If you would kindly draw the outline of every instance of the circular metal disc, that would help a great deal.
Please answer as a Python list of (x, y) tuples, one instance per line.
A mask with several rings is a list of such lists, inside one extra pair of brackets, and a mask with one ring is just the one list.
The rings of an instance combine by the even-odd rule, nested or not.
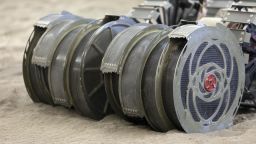
[(110, 104), (113, 111), (118, 115), (122, 117), (124, 117), (124, 116), (120, 102), (118, 91), (118, 83), (119, 75), (112, 73), (105, 73), (104, 76), (104, 81), (105, 89), (107, 96), (107, 98)]
[[(124, 110), (121, 106), (120, 99), (121, 97), (119, 93), (119, 89), (118, 82), (120, 77), (118, 75), (122, 68), (124, 64), (126, 58), (129, 54), (135, 44), (139, 41), (145, 36), (153, 32), (155, 27), (155, 31), (160, 31), (158, 30), (162, 28), (159, 26), (154, 26), (147, 24), (139, 24), (141, 25), (136, 25), (130, 28), (128, 28), (116, 36), (116, 38), (111, 42), (103, 59), (101, 67), (102, 70), (105, 75), (105, 82), (107, 94), (109, 100), (112, 107), (116, 113), (125, 118), (132, 121), (139, 121), (136, 119), (126, 117), (133, 115), (126, 114), (126, 116), (125, 117), (123, 112)], [(108, 74), (109, 70), (113, 72), (117, 72), (117, 74), (115, 73), (109, 73)], [(143, 117), (142, 115), (141, 118)]]
[(23, 62), (23, 75), (26, 87), (30, 96), (34, 102), (40, 102), (53, 105), (53, 101), (49, 91), (48, 86), (47, 77), (45, 77), (45, 74), (47, 74), (47, 69), (43, 68), (44, 67), (39, 67), (31, 62), (32, 57), (34, 50), (34, 49), (41, 37), (47, 30), (47, 29), (35, 26), (34, 30), (34, 34), (31, 35), (32, 40), (30, 39), (29, 39), (27, 47), (25, 51)]
[(88, 24), (83, 30), (83, 34), (81, 34), (73, 51), (70, 55), (70, 59), (67, 63), (66, 70), (65, 70), (67, 78), (65, 82), (67, 91), (70, 96), (71, 96), (73, 101), (73, 105), (76, 111), (80, 113), (81, 115), (90, 117), (94, 117), (84, 97), (84, 93), (80, 84), (81, 79), (80, 75), (81, 71), (81, 62), (82, 56), (84, 49), (84, 47), (88, 42), (90, 38), (93, 34), (100, 26), (99, 24), (93, 23), (92, 24)]
[(65, 74), (65, 64), (66, 64), (68, 60), (69, 52), (73, 49), (74, 49), (73, 45), (76, 40), (77, 36), (78, 37), (82, 30), (86, 25), (81, 25), (67, 34), (59, 44), (54, 53), (53, 58), (49, 67), (49, 85), (54, 102), (56, 105), (60, 105), (68, 107), (70, 107), (72, 106), (72, 102), (71, 97), (70, 97), (65, 89), (64, 79), (65, 80), (66, 79)]
[(42, 96), (41, 97), (41, 101), (44, 103), (54, 105), (54, 103), (51, 95), (49, 90), (48, 75), (48, 68), (40, 67), (34, 64), (34, 70), (32, 71), (36, 72), (34, 74), (36, 77), (37, 85), (35, 85), (37, 92), (40, 89), (41, 92), (40, 92)]
[(150, 52), (153, 49), (149, 49), (149, 46), (151, 43), (161, 31), (167, 27), (163, 25), (149, 25), (149, 26), (141, 31), (140, 34), (135, 37), (131, 40), (129, 44), (126, 48), (131, 50), (130, 51), (124, 58), (124, 64), (120, 70), (119, 83), (119, 88), (120, 100), (122, 107), (123, 110), (126, 115), (132, 117), (138, 117), (143, 118), (145, 115), (141, 94), (141, 83), (144, 65), (146, 61), (147, 56)]
[[(43, 41), (48, 38), (47, 37), (47, 36), (56, 34), (54, 30), (58, 29), (59, 30), (64, 28), (62, 26), (66, 24), (79, 19), (80, 21), (81, 22), (88, 22), (92, 21), (88, 19), (80, 20), (83, 18), (75, 16), (67, 12), (63, 12), (60, 14), (51, 14), (44, 17), (39, 20), (35, 25), (34, 34), (30, 39), (27, 46), (24, 56), (23, 65), (23, 72), (25, 84), (28, 90), (28, 92), (33, 101), (38, 102), (42, 102), (48, 104), (52, 104), (53, 106), (53, 101), (49, 90), (48, 75), (48, 67), (40, 65), (43, 60), (44, 59), (40, 59), (37, 61), (33, 61), (33, 57), (37, 56), (36, 52), (37, 46), (41, 44), (44, 46), (39, 49), (43, 51), (43, 52), (39, 54), (44, 54), (46, 45), (42, 44), (42, 40)], [(57, 40), (52, 37), (51, 38), (53, 38), (50, 40), (54, 41)], [(51, 49), (55, 49), (52, 47), (47, 47)], [(49, 39), (45, 41), (52, 43), (48, 41)]]
[(68, 19), (60, 19), (58, 24), (57, 25), (53, 27), (45, 33), (44, 34), (41, 38), (36, 47), (32, 58), (32, 62), (42, 67), (46, 67), (50, 66), (54, 53), (60, 42), (67, 34), (73, 30), (81, 25), (90, 23), (93, 20), (84, 19), (79, 17), (75, 17), (75, 16)]
[(136, 25), (131, 26), (133, 27), (128, 28), (117, 35), (112, 41), (108, 47), (102, 60), (101, 69), (102, 72), (105, 73), (115, 73), (119, 74), (119, 71), (123, 65), (125, 57), (129, 53), (130, 49), (127, 48), (127, 47), (132, 39), (136, 39), (136, 35), (140, 35), (141, 31), (146, 28), (150, 24), (138, 24)]
[(142, 29), (146, 28), (147, 24), (145, 25), (146, 24), (142, 25), (135, 25), (131, 27), (126, 29), (118, 34), (112, 41), (107, 49), (103, 58), (101, 66), (101, 70), (104, 74), (104, 82), (108, 100), (111, 106), (115, 113), (122, 117), (127, 118), (124, 114), (120, 103), (118, 87), (118, 83), (119, 75), (116, 73), (118, 68), (117, 67), (113, 67), (123, 60), (120, 59), (124, 58), (124, 55), (128, 53), (129, 50), (127, 49), (126, 48), (129, 43), (141, 30)]
[[(233, 120), (240, 103), (244, 87), (244, 70), (243, 55), (240, 46), (236, 43), (232, 42), (237, 40), (230, 31), (224, 29), (211, 27), (199, 27), (194, 29), (195, 26), (183, 26), (176, 29), (170, 36), (172, 41), (169, 50), (161, 55), (163, 59), (162, 63), (169, 63), (165, 74), (163, 90), (164, 90), (164, 98), (166, 111), (168, 115), (177, 125), (181, 127), (187, 132), (208, 132), (229, 127), (233, 124)], [(217, 82), (216, 86), (212, 91), (207, 91), (204, 83), (210, 74), (216, 76)], [(180, 43), (176, 36), (177, 34), (180, 36), (184, 34), (183, 29), (193, 29), (182, 38), (188, 41), (184, 43)], [(177, 56), (179, 52), (181, 52), (180, 56)]]
[(107, 100), (105, 90), (103, 76), (100, 70), (101, 61), (107, 48), (109, 44), (112, 40), (117, 34), (125, 29), (130, 26), (130, 24), (122, 20), (123, 21), (116, 20), (118, 21), (114, 21), (107, 23), (101, 27), (97, 30), (95, 32), (91, 37), (85, 47), (81, 61), (80, 83), (84, 94), (83, 96), (86, 102), (87, 106), (90, 110), (91, 112), (92, 118), (97, 119), (101, 119), (107, 114), (110, 109), (109, 108), (109, 104)]
[(26, 87), (29, 94), (29, 95), (34, 102), (43, 102), (48, 104), (52, 104), (52, 102), (51, 98), (46, 96), (47, 95), (43, 95), (43, 93), (39, 87), (38, 82), (39, 80), (37, 71), (36, 66), (31, 63), (31, 61), (34, 49), (37, 43), (41, 37), (44, 33), (46, 29), (37, 27), (35, 27), (35, 28), (29, 39), (24, 53), (23, 62), (23, 76)]
[(48, 89), (47, 76), (44, 75), (47, 74), (47, 69), (42, 67), (38, 67), (38, 66), (32, 63), (32, 58), (34, 54), (34, 50), (42, 37), (47, 33), (55, 26), (59, 24), (63, 20), (70, 16), (71, 15), (66, 13), (62, 13), (60, 14), (51, 14), (44, 17), (39, 20), (35, 25), (34, 30), (28, 41), (28, 43), (25, 50), (23, 61), (23, 75), (26, 87), (29, 94), (31, 98), (34, 102), (42, 102), (48, 104), (53, 104), (53, 102)]
[(175, 128), (174, 127), (171, 121), (168, 117), (166, 113), (164, 108), (164, 104), (161, 90), (162, 86), (162, 76), (163, 72), (158, 70), (158, 62), (161, 61), (160, 58), (162, 52), (169, 47), (169, 41), (168, 34), (170, 30), (169, 31), (165, 31), (161, 32), (155, 40), (150, 47), (154, 48), (153, 49), (153, 50), (148, 57), (147, 60), (146, 64), (141, 66), (141, 67), (145, 67), (144, 69), (142, 82), (141, 84), (143, 104), (144, 105), (145, 113), (148, 122), (154, 130), (158, 131), (165, 132), (173, 128)]

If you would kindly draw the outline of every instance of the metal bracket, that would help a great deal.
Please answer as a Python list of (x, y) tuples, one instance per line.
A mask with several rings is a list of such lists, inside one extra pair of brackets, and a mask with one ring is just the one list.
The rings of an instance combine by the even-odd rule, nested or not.
[(226, 14), (223, 19), (224, 22), (233, 22), (246, 24), (253, 23), (255, 24), (256, 22), (256, 13), (254, 12), (243, 11), (243, 12), (230, 9), (226, 10), (223, 10), (227, 13)]

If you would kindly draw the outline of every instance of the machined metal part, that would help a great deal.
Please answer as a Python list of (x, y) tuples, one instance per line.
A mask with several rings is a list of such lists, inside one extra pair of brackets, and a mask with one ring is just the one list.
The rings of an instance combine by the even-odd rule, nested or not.
[(51, 14), (47, 16), (42, 18), (35, 24), (34, 29), (33, 35), (31, 37), (28, 42), (28, 44), (24, 54), (23, 64), (23, 68), (24, 80), (28, 91), (29, 91), (30, 95), (34, 101), (38, 102), (42, 102), (48, 104), (53, 104), (53, 101), (49, 91), (48, 82), (47, 69), (43, 68), (44, 67), (39, 67), (32, 62), (32, 58), (36, 47), (44, 35), (52, 29), (52, 28), (61, 23), (60, 19), (66, 19), (70, 17), (74, 17), (74, 16), (67, 12), (63, 12), (60, 14)]
[(227, 26), (236, 36), (238, 40), (241, 44), (246, 43), (250, 43), (250, 40), (252, 35), (246, 31), (246, 27), (247, 28), (249, 24), (254, 24), (255, 22), (256, 11), (240, 11), (242, 10), (237, 8), (248, 8), (247, 4), (243, 6), (244, 3), (240, 2), (241, 3), (233, 3), (232, 8), (226, 9), (222, 11), (225, 11), (225, 15), (223, 16), (222, 20), (224, 23), (228, 23)]
[(154, 1), (150, 0), (148, 1), (144, 1), (144, 3), (138, 6), (141, 7), (154, 7), (158, 9), (157, 11), (161, 14), (160, 15), (161, 23), (164, 24), (168, 25), (172, 25), (173, 23), (171, 18), (173, 17), (174, 12), (174, 8), (172, 4), (167, 1)]
[[(51, 63), (55, 50), (57, 47), (59, 43), (67, 33), (68, 33), (80, 25), (88, 23), (92, 21), (92, 19), (85, 19), (80, 17), (65, 13), (61, 13), (62, 16), (58, 19), (55, 20), (57, 24), (55, 26), (47, 28), (47, 30), (39, 41), (34, 51), (34, 53), (32, 59), (32, 63), (38, 65), (42, 67), (48, 67)], [(44, 19), (39, 20), (42, 21), (39, 23), (48, 23), (49, 21), (47, 18), (44, 22)], [(50, 23), (49, 25), (45, 25), (47, 26), (51, 26)], [(42, 24), (39, 25), (42, 26)]]
[(256, 21), (255, 19), (256, 17), (256, 16), (255, 12), (245, 12), (247, 11), (242, 12), (230, 9), (231, 10), (226, 10), (226, 14), (223, 19), (226, 22), (244, 23), (254, 23), (255, 25)]
[(174, 126), (170, 119), (168, 117), (165, 111), (163, 98), (162, 95), (162, 79), (163, 71), (159, 70), (158, 64), (161, 60), (160, 61), (160, 57), (163, 51), (169, 48), (170, 41), (168, 35), (172, 30), (171, 28), (169, 29), (165, 31), (165, 30), (158, 34), (154, 41), (150, 43), (149, 49), (150, 52), (145, 54), (143, 57), (146, 59), (146, 62), (142, 64), (140, 69), (143, 70), (143, 73), (141, 85), (141, 93), (146, 117), (148, 122), (153, 129), (157, 131), (164, 132), (174, 128)]
[(52, 28), (61, 22), (62, 21), (58, 21), (61, 20), (59, 19), (64, 20), (78, 18), (82, 18), (78, 16), (76, 16), (66, 11), (61, 11), (63, 12), (59, 13), (50, 14), (39, 19), (34, 25), (35, 26), (43, 28), (47, 28), (50, 29)]
[(130, 12), (129, 17), (136, 18), (138, 21), (143, 23), (144, 22), (153, 24), (157, 24), (159, 20), (160, 14), (158, 13), (156, 8), (144, 7), (134, 7), (132, 11)]
[(127, 52), (124, 61), (124, 63), (120, 71), (119, 78), (119, 95), (122, 108), (124, 113), (128, 116), (133, 117), (137, 117), (141, 118), (145, 117), (145, 114), (141, 94), (141, 83), (143, 71), (143, 67), (142, 66), (146, 61), (147, 60), (143, 57), (152, 49), (147, 49), (150, 44), (162, 30), (167, 28), (166, 26), (162, 25), (156, 25), (152, 26), (149, 26), (145, 29), (142, 30), (139, 35), (137, 35), (136, 39), (132, 39), (129, 43), (131, 43), (125, 48), (130, 50), (128, 54)]
[[(176, 49), (176, 54), (180, 53), (179, 57), (172, 55), (172, 48), (162, 54), (163, 59), (161, 63), (165, 63), (168, 59), (170, 62), (165, 73), (164, 92), (164, 96), (166, 111), (169, 117), (177, 125), (183, 128), (187, 132), (208, 132), (229, 127), (233, 124), (233, 120), (238, 109), (241, 100), (244, 87), (244, 81), (245, 77), (244, 72), (244, 67), (243, 54), (238, 43), (229, 43), (236, 40), (235, 36), (228, 30), (221, 27), (204, 27), (189, 25), (176, 28), (169, 36), (171, 40), (170, 46), (175, 46), (176, 40), (184, 40), (183, 45), (178, 46)], [(216, 83), (211, 82), (210, 85), (214, 88), (209, 90), (204, 84), (211, 75), (215, 76)], [(184, 29), (191, 29), (191, 31), (184, 33)], [(173, 64), (175, 62), (175, 67)]]
[(206, 4), (206, 0), (146, 0), (130, 12), (129, 17), (109, 15), (100, 20), (87, 19), (65, 12), (58, 14), (51, 14), (38, 20), (34, 26), (34, 30), (29, 39), (23, 56), (23, 77), (29, 95), (34, 102), (40, 102), (52, 105), (59, 105), (69, 108), (73, 108), (82, 115), (99, 121), (113, 110), (124, 119), (134, 122), (147, 122), (154, 131), (165, 132), (175, 127), (186, 132), (207, 132), (226, 128), (231, 126), (240, 104), (244, 107), (256, 108), (256, 91), (255, 87), (256, 65), (256, 17), (256, 3), (252, 0), (247, 0), (240, 2), (229, 0), (208, 0), (208, 15), (216, 18), (207, 17), (197, 22), (192, 22), (202, 17)]
[(105, 73), (104, 76), (104, 81), (105, 89), (107, 97), (108, 100), (110, 105), (111, 105), (111, 107), (116, 114), (122, 117), (125, 117), (123, 113), (122, 108), (120, 102), (118, 91), (118, 83), (119, 75), (114, 73)]
[(174, 0), (145, 0), (144, 2), (137, 7), (133, 8), (128, 15), (129, 17), (133, 17), (134, 18), (140, 22), (144, 23), (144, 22), (152, 24), (164, 24), (169, 26), (173, 25), (178, 24), (181, 19), (183, 19), (191, 21), (195, 21), (201, 13), (201, 9), (202, 11), (204, 6), (205, 5), (203, 0), (180, 0), (182, 1)]
[(113, 110), (120, 116), (125, 117), (122, 109), (119, 96), (118, 85), (119, 75), (118, 71), (119, 67), (119, 64), (121, 64), (125, 56), (124, 55), (129, 52), (129, 50), (125, 48), (128, 46), (130, 41), (137, 35), (138, 35), (141, 30), (146, 28), (149, 24), (142, 24), (138, 25), (135, 25), (132, 27), (125, 30), (117, 35), (112, 41), (107, 49), (107, 50), (103, 58), (101, 66), (101, 70), (104, 74), (104, 81), (106, 89), (107, 96)]
[(248, 8), (255, 8), (256, 6), (255, 1), (253, 0), (221, 0), (208, 0), (207, 3), (207, 16), (212, 17), (219, 16), (217, 17), (222, 17), (225, 12), (226, 12), (225, 10), (229, 8), (242, 9), (248, 10)]
[(245, 81), (245, 85), (242, 102), (241, 105), (243, 107), (255, 107), (256, 103), (255, 86), (255, 76), (254, 78), (255, 72), (255, 67), (254, 69), (255, 61), (254, 50), (255, 24), (255, 20), (256, 10), (255, 12), (256, 5), (255, 1), (241, 1), (237, 3), (233, 3), (232, 7), (226, 10), (226, 15), (224, 15), (223, 20), (227, 24), (227, 28), (229, 28), (236, 36), (244, 52), (245, 66), (245, 73), (246, 77)]
[[(146, 22), (148, 21), (152, 23), (159, 23), (163, 24), (170, 25), (173, 23), (173, 19), (170, 19), (173, 17), (174, 11), (173, 5), (166, 0), (162, 0), (148, 1), (147, 0), (145, 1), (137, 7), (134, 7), (133, 10), (130, 11), (130, 15), (129, 13), (128, 16), (133, 17), (139, 19), (143, 19), (145, 23)], [(146, 11), (146, 10), (150, 10), (151, 11)]]
[[(116, 35), (120, 32), (136, 23), (134, 21), (132, 22), (130, 18), (119, 17), (119, 19), (115, 21), (111, 21), (106, 23), (100, 27), (93, 33), (84, 47), (83, 53), (81, 57), (80, 64), (80, 70), (79, 79), (77, 87), (80, 87), (82, 92), (79, 96), (78, 94), (79, 99), (84, 99), (85, 103), (84, 103), (91, 112), (90, 116), (95, 119), (101, 119), (106, 115), (109, 110), (109, 103), (106, 97), (103, 76), (100, 70), (101, 61), (107, 48), (109, 44)], [(87, 115), (86, 110), (80, 109), (82, 114)], [(77, 106), (81, 108), (83, 106)]]
[(230, 8), (232, 5), (234, 1), (232, 0), (208, 0), (207, 3), (207, 16), (211, 17), (220, 16), (219, 14), (220, 10), (227, 8)]
[(150, 25), (146, 24), (139, 24), (127, 29), (120, 33), (113, 39), (108, 48), (102, 61), (101, 67), (101, 71), (104, 73), (105, 77), (105, 83), (109, 83), (108, 84), (106, 88), (111, 88), (106, 90), (107, 92), (108, 99), (110, 100), (110, 103), (114, 109), (118, 114), (123, 115), (123, 110), (121, 106), (120, 105), (120, 96), (118, 88), (119, 75), (124, 64), (125, 60), (127, 56), (131, 50), (132, 47), (129, 47), (130, 44), (131, 46), (131, 42), (136, 40), (139, 35), (144, 32), (144, 28), (145, 29)]
[[(57, 25), (47, 30), (41, 38), (36, 47), (33, 54), (32, 61), (41, 72), (41, 76), (44, 80), (44, 87), (46, 92), (46, 90), (50, 91), (51, 96), (55, 105), (62, 105), (66, 107), (71, 107), (72, 105), (71, 99), (66, 93), (64, 86), (63, 82), (64, 76), (64, 66), (66, 58), (68, 51), (73, 47), (70, 45), (74, 34), (70, 38), (72, 39), (63, 40), (69, 33), (78, 28), (82, 25), (87, 24), (93, 20), (89, 19), (84, 19), (68, 14), (68, 17), (60, 17), (60, 19), (57, 19), (58, 23)], [(40, 59), (37, 55), (44, 55), (44, 53), (46, 57), (51, 56), (45, 59), (41, 57)], [(60, 44), (64, 40), (66, 44), (62, 45)], [(47, 60), (47, 64), (45, 63)], [(34, 56), (34, 63), (33, 61)]]
[[(120, 72), (121, 66), (122, 66), (124, 62), (124, 58), (127, 53), (129, 53), (130, 50), (125, 48), (129, 45), (129, 43), (135, 36), (139, 35), (139, 34), (141, 30), (146, 28), (149, 24), (137, 24), (139, 25), (135, 25), (132, 27), (128, 28), (119, 34), (114, 38), (108, 47), (102, 60), (101, 69), (102, 72), (105, 73), (115, 73), (119, 74)], [(114, 46), (117, 45), (117, 47)], [(123, 36), (124, 35), (126, 36)]]
[(49, 85), (51, 92), (53, 98), (55, 102), (55, 104), (61, 105), (67, 107), (71, 107), (73, 102), (72, 101), (72, 97), (68, 95), (67, 91), (65, 88), (65, 84), (64, 82), (66, 78), (65, 75), (65, 66), (68, 60), (69, 52), (73, 49), (74, 49), (73, 44), (76, 40), (76, 39), (80, 34), (84, 27), (86, 27), (86, 24), (78, 27), (67, 34), (61, 41), (57, 47), (54, 53), (49, 70)]
[[(174, 72), (175, 74), (175, 69), (182, 50), (184, 47), (185, 42), (186, 44), (186, 39), (180, 38), (176, 40), (175, 43), (170, 41), (169, 48), (164, 49), (160, 55), (159, 58), (162, 57), (162, 60), (166, 61), (162, 63), (163, 68), (161, 69), (160, 69), (162, 74), (162, 80), (161, 87), (162, 85), (161, 91), (163, 102), (163, 104), (165, 108), (166, 114), (168, 117), (170, 119), (177, 129), (182, 130), (184, 130), (183, 129), (180, 124), (174, 105), (174, 100), (173, 98), (169, 98), (170, 93), (171, 93), (175, 90), (172, 88), (173, 76)], [(169, 55), (169, 56), (164, 59), (164, 56), (161, 56), (167, 54), (168, 51)], [(158, 65), (160, 65), (158, 69), (159, 69), (161, 65), (160, 61), (159, 63), (158, 61)]]
[(72, 97), (73, 105), (76, 111), (78, 111), (81, 115), (90, 117), (94, 117), (84, 97), (84, 92), (81, 86), (80, 87), (81, 75), (81, 60), (85, 45), (87, 44), (90, 38), (93, 34), (100, 26), (100, 25), (95, 23), (91, 23), (84, 27), (82, 32), (81, 33), (77, 38), (75, 43), (74, 44), (74, 49), (72, 49), (72, 50), (69, 55), (70, 55), (67, 63), (65, 69), (66, 76), (65, 83), (67, 91), (70, 97)]
[(23, 76), (25, 84), (27, 90), (29, 95), (34, 102), (42, 102), (46, 103), (51, 104), (52, 102), (51, 98), (42, 95), (41, 89), (38, 89), (39, 85), (38, 84), (39, 79), (36, 74), (35, 64), (34, 66), (31, 62), (31, 61), (34, 49), (41, 36), (42, 36), (45, 31), (45, 28), (35, 27), (27, 43), (27, 45), (25, 49), (23, 60)]

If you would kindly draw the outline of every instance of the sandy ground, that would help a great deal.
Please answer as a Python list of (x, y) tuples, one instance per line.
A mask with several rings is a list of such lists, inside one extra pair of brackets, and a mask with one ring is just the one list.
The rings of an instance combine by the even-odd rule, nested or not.
[(23, 81), (21, 68), (23, 51), (27, 40), (32, 30), (33, 23), (42, 16), (52, 12), (58, 12), (64, 10), (86, 17), (95, 18), (99, 18), (106, 14), (125, 14), (132, 6), (136, 6), (141, 0), (75, 0), (46, 0), (42, 1), (36, 0), (0, 0), (0, 92), (0, 144), (29, 143), (90, 143), (107, 143), (111, 144), (116, 143), (172, 143), (179, 144), (188, 143), (225, 144), (229, 143), (240, 144), (249, 144), (256, 143), (256, 115), (252, 112), (243, 113), (237, 116), (236, 121), (236, 125), (229, 129), (211, 133), (203, 134), (188, 134), (175, 130), (165, 133), (159, 133), (152, 131), (146, 126), (136, 126), (131, 123), (125, 121), (114, 115), (108, 116), (102, 120), (97, 122), (77, 115), (74, 111), (65, 109), (60, 107), (54, 107), (41, 104), (34, 104), (30, 99), (26, 91)]

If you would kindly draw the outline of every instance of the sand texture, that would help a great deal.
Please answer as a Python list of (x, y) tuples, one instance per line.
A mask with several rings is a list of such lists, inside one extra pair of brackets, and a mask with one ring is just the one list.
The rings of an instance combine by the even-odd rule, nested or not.
[(160, 133), (152, 131), (148, 126), (136, 125), (125, 121), (114, 115), (107, 116), (102, 121), (94, 121), (90, 119), (82, 117), (73, 111), (60, 107), (54, 107), (41, 104), (36, 104), (31, 101), (25, 88), (22, 76), (22, 59), (25, 46), (28, 38), (33, 28), (33, 24), (41, 17), (53, 12), (58, 12), (65, 10), (89, 18), (100, 18), (107, 14), (126, 14), (132, 6), (136, 6), (142, 0), (51, 0), (0, 0), (0, 93), (0, 144), (26, 144), (30, 143), (43, 144), (53, 143), (68, 144), (100, 144), (129, 143), (134, 144), (139, 143), (156, 144), (160, 143), (175, 144), (231, 144), (252, 144), (256, 143), (256, 115), (252, 112), (243, 112), (236, 117), (236, 125), (229, 129), (211, 133), (203, 134), (187, 134), (181, 131), (173, 130), (166, 133)]

